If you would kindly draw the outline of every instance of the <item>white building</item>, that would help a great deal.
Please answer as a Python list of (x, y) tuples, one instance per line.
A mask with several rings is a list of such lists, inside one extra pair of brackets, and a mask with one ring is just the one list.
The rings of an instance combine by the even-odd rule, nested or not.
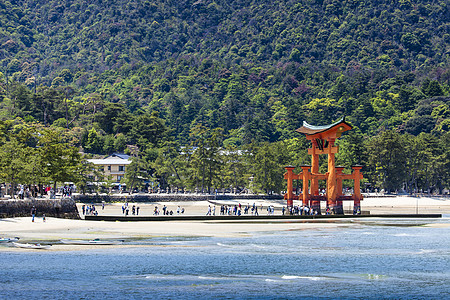
[(105, 178), (111, 177), (116, 182), (120, 182), (124, 176), (126, 171), (127, 166), (132, 162), (129, 156), (125, 154), (119, 154), (115, 153), (103, 159), (88, 159), (88, 161), (92, 163), (101, 171), (103, 171)]

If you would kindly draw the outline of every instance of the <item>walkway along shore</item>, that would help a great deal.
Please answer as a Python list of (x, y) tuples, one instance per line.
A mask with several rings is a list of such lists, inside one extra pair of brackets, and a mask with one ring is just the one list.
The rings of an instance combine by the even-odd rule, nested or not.
[(98, 221), (124, 222), (155, 221), (218, 221), (222, 220), (227, 221), (236, 220), (240, 221), (253, 220), (292, 220), (325, 219), (343, 219), (366, 218), (442, 218), (442, 214), (379, 214), (375, 215), (264, 215), (256, 216), (252, 215), (230, 216), (225, 216), (221, 215), (215, 216), (110, 216), (85, 216), (85, 220)]

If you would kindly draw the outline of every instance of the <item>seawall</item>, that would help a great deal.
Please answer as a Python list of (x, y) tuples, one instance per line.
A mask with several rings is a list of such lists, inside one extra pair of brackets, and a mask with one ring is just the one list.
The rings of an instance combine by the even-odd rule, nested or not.
[(27, 217), (31, 216), (31, 210), (33, 206), (36, 208), (36, 217), (42, 217), (44, 213), (46, 217), (54, 217), (70, 219), (80, 219), (76, 204), (73, 199), (58, 199), (54, 200), (44, 199), (26, 199), (22, 200), (0, 200), (0, 218)]
[(263, 221), (278, 220), (309, 220), (313, 219), (317, 220), (324, 219), (346, 219), (369, 218), (391, 218), (395, 219), (402, 218), (412, 219), (423, 218), (434, 218), (432, 219), (442, 218), (442, 214), (378, 214), (374, 215), (299, 215), (287, 215), (279, 216), (281, 215), (268, 216), (264, 215), (258, 216), (251, 215), (239, 216), (225, 216), (221, 215), (217, 216), (154, 216), (85, 216), (85, 220), (98, 221), (124, 222), (151, 221), (238, 221), (259, 220)]

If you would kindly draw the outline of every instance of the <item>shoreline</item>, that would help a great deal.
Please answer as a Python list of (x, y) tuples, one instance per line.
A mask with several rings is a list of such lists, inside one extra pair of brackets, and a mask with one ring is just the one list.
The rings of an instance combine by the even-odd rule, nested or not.
[[(261, 218), (252, 220), (241, 217), (233, 218), (220, 218), (205, 220), (177, 220), (175, 215), (171, 221), (112, 222), (102, 221), (47, 218), (45, 223), (42, 217), (37, 217), (33, 223), (31, 217), (5, 218), (0, 220), (0, 234), (6, 237), (20, 237), (20, 242), (32, 242), (53, 243), (54, 245), (50, 251), (82, 249), (102, 249), (108, 247), (139, 247), (131, 241), (153, 240), (159, 238), (179, 237), (183, 238), (224, 237), (222, 238), (237, 237), (245, 238), (266, 232), (307, 230), (319, 230), (323, 228), (343, 228), (365, 224), (380, 223), (390, 223), (392, 219), (401, 220), (394, 214), (409, 214), (412, 219), (417, 209), (422, 214), (436, 213), (441, 214), (450, 214), (450, 199), (437, 200), (428, 198), (412, 199), (398, 197), (394, 198), (379, 199), (375, 198), (364, 199), (363, 210), (370, 210), (371, 215), (363, 218), (350, 215), (343, 219), (336, 216), (330, 216), (311, 219), (284, 219), (280, 218), (283, 202), (275, 201), (255, 201), (255, 205), (266, 207), (272, 204), (275, 208), (275, 216), (267, 217), (267, 211), (259, 211)], [(206, 201), (177, 203), (139, 203), (141, 216), (151, 216), (155, 206), (160, 208), (164, 205), (175, 211), (179, 204), (186, 209), (185, 216), (205, 216), (210, 202)], [(83, 239), (88, 240), (97, 238), (102, 239), (122, 239), (130, 241), (122, 245), (108, 246), (94, 246), (96, 245), (70, 247), (58, 244), (60, 239)], [(122, 216), (121, 203), (105, 204), (105, 210), (101, 206), (96, 206), (99, 212), (99, 216)], [(420, 226), (450, 227), (447, 215), (442, 219), (415, 219)], [(391, 214), (391, 219), (383, 219), (377, 218), (377, 214)], [(4, 243), (0, 251), (14, 251), (19, 249), (7, 247)], [(239, 202), (226, 201), (230, 205), (235, 205)], [(220, 207), (216, 207), (216, 218), (220, 211)], [(80, 212), (82, 203), (76, 203)], [(403, 219), (407, 224), (410, 219)], [(31, 251), (27, 249), (20, 250)]]

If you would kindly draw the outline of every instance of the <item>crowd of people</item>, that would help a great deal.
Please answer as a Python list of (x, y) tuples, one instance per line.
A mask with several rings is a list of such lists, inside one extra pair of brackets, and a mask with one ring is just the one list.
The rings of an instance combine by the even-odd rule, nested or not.
[[(128, 202), (125, 202), (122, 206), (122, 214), (126, 216), (128, 216), (130, 213), (130, 208)], [(131, 207), (131, 215), (139, 215), (140, 207), (138, 206), (133, 204)]]
[[(317, 215), (318, 213), (318, 211), (308, 206), (301, 205), (303, 206), (296, 206), (298, 205), (291, 207), (288, 208), (288, 211), (290, 215)], [(283, 207), (282, 209), (282, 213), (284, 216), (285, 212), (285, 207)]]
[[(259, 216), (258, 207), (254, 202), (250, 207), (250, 204), (245, 205), (243, 206), (240, 202), (239, 204), (231, 205), (221, 205), (220, 208), (220, 215), (236, 215), (238, 216), (243, 215), (247, 215), (250, 213), (252, 215)], [(216, 208), (214, 205), (211, 209), (211, 205), (209, 205), (207, 214), (205, 215), (215, 215), (215, 212)], [(268, 214), (273, 214), (274, 210), (273, 206), (269, 206), (268, 209)], [(261, 203), (259, 210), (262, 211), (263, 207)]]
[[(220, 205), (219, 214), (223, 216), (227, 215), (230, 216), (239, 216), (244, 215), (259, 216), (263, 209), (264, 208), (262, 204), (256, 206), (256, 203), (243, 205), (240, 203), (236, 204), (226, 204)], [(312, 215), (317, 215), (321, 214), (320, 211), (305, 205), (296, 205), (291, 207), (287, 206), (282, 206), (280, 210), (282, 215), (305, 215), (303, 216)], [(178, 205), (176, 210), (169, 209), (165, 204), (161, 207), (155, 206), (152, 210), (154, 216), (164, 215), (163, 216), (183, 215), (185, 212), (185, 208)], [(140, 213), (140, 207), (135, 204), (130, 205), (127, 201), (121, 207), (123, 216), (134, 215), (138, 216)], [(82, 209), (83, 215), (92, 215), (97, 216), (98, 212), (94, 204), (90, 205), (82, 205)], [(206, 216), (216, 216), (216, 205), (210, 204), (207, 209)], [(268, 216), (272, 216), (275, 215), (275, 209), (274, 205), (265, 206)], [(325, 213), (327, 215), (331, 215), (336, 213), (334, 210), (327, 207)], [(360, 214), (359, 208), (353, 212), (355, 214)], [(102, 203), (102, 211), (105, 207), (105, 203)]]
[[(16, 186), (14, 196), (13, 194), (14, 198), (22, 199), (35, 198), (38, 196), (39, 191), (41, 192), (42, 196), (47, 195), (49, 199), (55, 199), (56, 193), (54, 189), (50, 185), (39, 187), (32, 185), (24, 185), (20, 184)], [(57, 192), (61, 194), (62, 197), (71, 197), (74, 190), (73, 186), (64, 185), (64, 187), (60, 187)]]
[(94, 204), (90, 205), (82, 205), (82, 213), (84, 216), (89, 215), (97, 216), (98, 214), (98, 210), (97, 212), (96, 208)]
[[(174, 214), (173, 210), (169, 210), (169, 209), (165, 204), (162, 208), (162, 215), (169, 216), (174, 215)], [(178, 205), (176, 211), (176, 213), (177, 215), (184, 214), (185, 211), (186, 210)], [(153, 211), (153, 215), (160, 215), (161, 213), (161, 212), (158, 207), (159, 206), (155, 206), (154, 210)]]
[[(259, 216), (259, 212), (263, 210), (263, 206), (262, 204), (258, 207), (254, 202), (253, 205), (248, 204), (243, 206), (241, 203), (233, 205), (220, 205), (220, 215), (234, 215), (238, 216), (251, 214), (253, 216)], [(281, 210), (282, 215), (286, 215), (286, 212), (291, 215), (317, 215), (318, 211), (311, 208), (307, 206), (295, 206), (286, 208), (284, 205)], [(275, 207), (272, 205), (268, 205), (266, 211), (267, 209), (267, 215), (275, 215)], [(216, 207), (209, 205), (206, 215), (215, 215)]]

